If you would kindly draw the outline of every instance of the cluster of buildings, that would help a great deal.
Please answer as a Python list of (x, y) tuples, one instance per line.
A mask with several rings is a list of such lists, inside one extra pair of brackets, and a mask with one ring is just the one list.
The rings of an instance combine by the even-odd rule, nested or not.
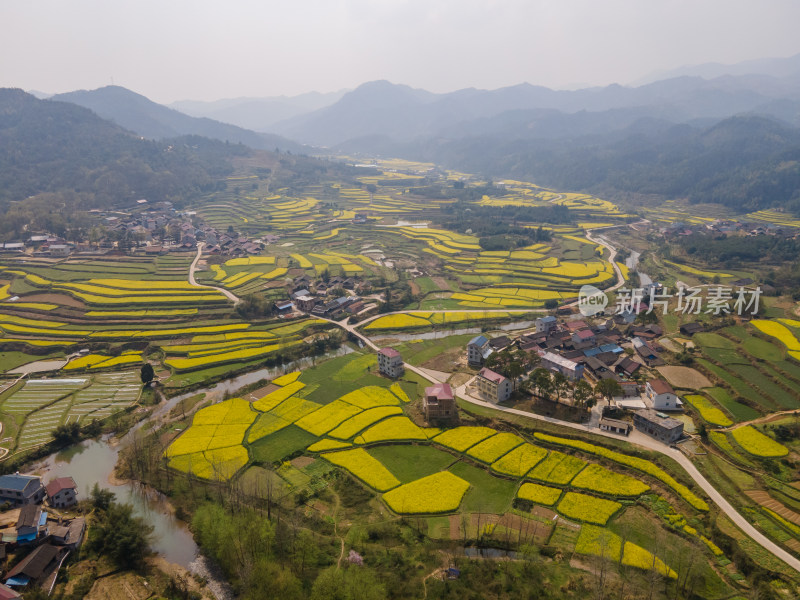
[(798, 235), (797, 229), (793, 227), (784, 227), (778, 224), (761, 221), (741, 221), (730, 219), (717, 219), (710, 222), (699, 224), (692, 224), (682, 221), (676, 221), (659, 227), (659, 232), (668, 236), (686, 236), (696, 233), (720, 233), (728, 235), (743, 235), (748, 236), (769, 235), (788, 238), (792, 238)]
[(197, 214), (193, 211), (177, 212), (170, 201), (157, 202), (151, 206), (143, 199), (136, 202), (141, 210), (131, 212), (91, 210), (91, 214), (106, 233), (100, 240), (76, 240), (69, 242), (60, 237), (45, 233), (30, 236), (26, 241), (0, 243), (0, 254), (26, 254), (45, 257), (67, 257), (74, 253), (85, 254), (103, 254), (118, 250), (131, 250), (149, 255), (158, 255), (170, 252), (194, 252), (198, 242), (205, 242), (205, 252), (234, 257), (260, 254), (267, 245), (276, 243), (281, 237), (269, 234), (259, 239), (251, 239), (230, 230), (223, 232), (208, 224), (195, 225), (192, 220)]
[(34, 588), (40, 588), (49, 594), (53, 587), (60, 567), (67, 555), (81, 544), (85, 533), (85, 521), (82, 517), (65, 518), (57, 514), (59, 510), (71, 507), (77, 503), (77, 487), (72, 477), (59, 477), (44, 485), (39, 477), (16, 473), (0, 476), (0, 558), (4, 558), (13, 552), (16, 559), (21, 553), (26, 555), (3, 575), (4, 584), (0, 584), (0, 598), (20, 598), (20, 592)]
[[(648, 434), (666, 443), (673, 443), (683, 436), (683, 422), (666, 416), (665, 412), (683, 410), (683, 404), (667, 381), (652, 378), (642, 386), (640, 382), (643, 368), (665, 364), (657, 340), (663, 333), (658, 325), (629, 323), (623, 314), (591, 324), (583, 320), (559, 321), (554, 315), (536, 319), (535, 331), (511, 340), (506, 336), (490, 339), (482, 334), (468, 341), (466, 349), (468, 365), (480, 369), (473, 383), (482, 399), (496, 403), (505, 401), (513, 394), (514, 385), (509, 379), (483, 366), (486, 360), (494, 353), (513, 346), (529, 353), (534, 352), (540, 357), (538, 366), (560, 374), (573, 383), (584, 379), (594, 386), (604, 378), (616, 381), (621, 391), (613, 402), (619, 408), (635, 411), (633, 425)], [(632, 427), (629, 421), (601, 418), (600, 429), (627, 435)], [(695, 323), (686, 327), (693, 332), (699, 330)]]
[(331, 277), (326, 281), (320, 279), (314, 282), (305, 274), (295, 278), (289, 290), (289, 299), (274, 302), (274, 310), (279, 314), (287, 314), (296, 310), (313, 316), (336, 319), (351, 315), (364, 315), (372, 309), (377, 308), (377, 304), (364, 299), (356, 294), (371, 290), (371, 283), (358, 277)]

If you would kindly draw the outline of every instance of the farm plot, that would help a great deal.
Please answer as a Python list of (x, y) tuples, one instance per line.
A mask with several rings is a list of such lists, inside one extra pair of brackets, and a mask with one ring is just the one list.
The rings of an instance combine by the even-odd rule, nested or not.
[(99, 374), (95, 376), (94, 383), (89, 387), (76, 393), (65, 423), (76, 422), (81, 422), (85, 419), (91, 420), (96, 418), (101, 420), (110, 416), (117, 411), (125, 409), (137, 400), (141, 389), (141, 384), (138, 373), (132, 371), (128, 372)]
[(46, 443), (53, 439), (52, 431), (63, 422), (64, 417), (70, 406), (70, 399), (67, 397), (46, 407), (31, 413), (25, 421), (21, 429), (18, 437), (17, 446), (17, 450), (23, 450)]
[(703, 419), (710, 424), (725, 427), (732, 425), (732, 420), (727, 416), (708, 399), (704, 396), (695, 394), (685, 395), (684, 399), (695, 408)]
[(734, 429), (731, 434), (740, 447), (750, 454), (755, 456), (769, 458), (775, 458), (784, 456), (788, 454), (788, 449), (784, 446), (759, 431), (750, 425)]
[(73, 393), (86, 386), (90, 382), (90, 378), (74, 379), (36, 379), (28, 380), (22, 388), (6, 399), (2, 406), (2, 412), (12, 415), (17, 418), (22, 419), (28, 414)]

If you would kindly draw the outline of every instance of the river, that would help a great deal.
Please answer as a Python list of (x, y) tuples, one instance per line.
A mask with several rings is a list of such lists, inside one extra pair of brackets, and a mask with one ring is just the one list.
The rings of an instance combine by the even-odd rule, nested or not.
[[(373, 334), (373, 338), (376, 340), (380, 339), (383, 343), (402, 342), (406, 341), (439, 339), (455, 335), (474, 334), (482, 333), (481, 327), (472, 327), (459, 329), (432, 331), (433, 332), (403, 334), (390, 332), (383, 334)], [(492, 330), (511, 331), (531, 328), (535, 323), (535, 321), (520, 321), (497, 326)]]
[(87, 498), (95, 484), (114, 492), (118, 501), (131, 504), (135, 515), (143, 518), (153, 526), (152, 549), (168, 561), (177, 564), (205, 578), (218, 600), (225, 600), (233, 596), (228, 585), (213, 574), (214, 568), (200, 553), (186, 524), (175, 517), (165, 496), (152, 488), (133, 482), (119, 484), (112, 478), (120, 449), (129, 443), (133, 434), (146, 423), (163, 417), (183, 399), (202, 393), (220, 400), (226, 392), (233, 392), (247, 385), (266, 379), (272, 379), (284, 373), (312, 366), (313, 362), (344, 355), (354, 351), (344, 345), (337, 350), (315, 358), (305, 358), (277, 367), (260, 369), (219, 382), (209, 387), (181, 394), (161, 403), (146, 420), (140, 422), (135, 426), (116, 443), (111, 443), (111, 438), (106, 436), (98, 440), (87, 440), (51, 455), (35, 464), (32, 470), (38, 473), (48, 472), (49, 478), (56, 476), (71, 476), (77, 484), (79, 497)]
[(632, 250), (630, 256), (626, 260), (626, 265), (630, 271), (635, 271), (639, 274), (640, 286), (643, 287), (652, 283), (651, 277), (639, 270), (638, 265), (639, 261), (640, 253), (633, 251)]

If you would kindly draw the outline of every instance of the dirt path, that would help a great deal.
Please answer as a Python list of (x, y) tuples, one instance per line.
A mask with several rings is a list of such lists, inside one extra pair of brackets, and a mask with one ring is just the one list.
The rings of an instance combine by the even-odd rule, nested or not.
[(340, 541), (341, 545), (340, 554), (337, 561), (337, 569), (341, 569), (341, 563), (344, 557), (345, 545), (345, 541), (343, 537), (339, 535), (338, 530), (338, 513), (341, 505), (340, 502), (340, 498), (338, 494), (334, 493), (335, 503), (333, 511), (334, 530), (334, 534)]
[(787, 416), (793, 415), (799, 412), (796, 408), (791, 410), (781, 411), (773, 413), (748, 421), (737, 423), (727, 428), (721, 429), (719, 431), (731, 431), (747, 425), (767, 423), (781, 419)]
[(230, 291), (226, 289), (209, 285), (202, 284), (198, 284), (195, 278), (195, 271), (202, 254), (202, 249), (205, 243), (201, 242), (197, 246), (197, 253), (190, 267), (188, 275), (188, 281), (190, 285), (200, 288), (214, 289), (222, 293), (232, 301), (235, 305), (239, 303), (240, 299)]
[(443, 574), (444, 570), (443, 568), (439, 568), (426, 575), (422, 580), (423, 588), (424, 592), (423, 599), (427, 598), (427, 587), (426, 583), (429, 578), (439, 575)]

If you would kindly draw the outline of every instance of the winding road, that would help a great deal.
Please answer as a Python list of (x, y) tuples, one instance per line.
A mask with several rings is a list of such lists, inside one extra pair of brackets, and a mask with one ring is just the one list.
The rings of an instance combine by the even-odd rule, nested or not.
[(201, 257), (204, 244), (204, 242), (197, 243), (197, 253), (193, 261), (190, 266), (188, 277), (188, 281), (190, 285), (200, 288), (213, 289), (222, 293), (232, 301), (235, 305), (239, 303), (241, 299), (226, 289), (209, 285), (198, 284), (195, 278), (195, 273), (197, 265)]
[[(454, 390), (457, 396), (477, 406), (528, 418), (547, 422), (564, 427), (618, 440), (622, 439), (636, 446), (660, 453), (672, 459), (682, 467), (691, 478), (735, 525), (766, 550), (796, 570), (800, 572), (800, 561), (768, 538), (747, 521), (699, 471), (691, 461), (682, 453), (636, 430), (626, 438), (579, 424), (568, 422), (521, 410), (499, 406), (482, 400), (471, 395), (468, 390), (471, 380)], [(355, 329), (378, 317), (372, 317), (352, 325), (347, 323), (348, 319), (337, 321), (327, 319), (356, 337), (376, 352), (380, 349), (371, 339)], [(614, 291), (626, 283), (621, 271), (614, 260), (617, 251), (610, 243), (593, 237), (589, 230), (586, 238), (609, 249), (610, 255), (608, 260), (613, 264), (618, 278), (617, 283), (605, 291)], [(432, 383), (442, 382), (425, 370), (405, 362), (405, 368)], [(391, 315), (415, 311), (399, 311)], [(576, 301), (566, 306), (577, 305)], [(453, 311), (433, 311), (437, 312), (455, 312)]]

